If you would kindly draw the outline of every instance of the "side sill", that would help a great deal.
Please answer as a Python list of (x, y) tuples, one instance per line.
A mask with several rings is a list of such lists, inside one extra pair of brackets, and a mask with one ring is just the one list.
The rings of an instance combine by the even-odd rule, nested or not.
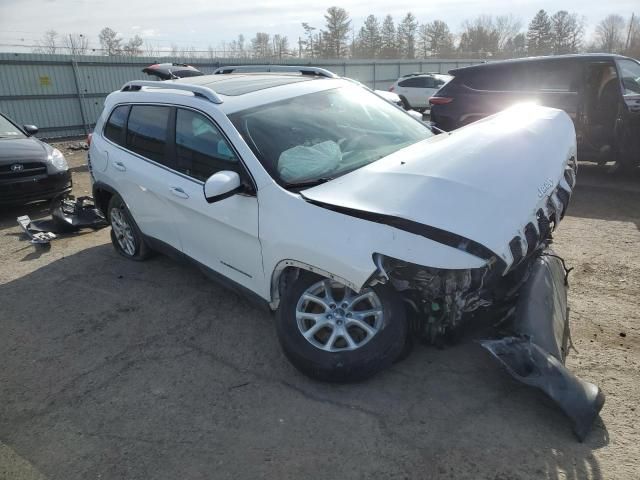
[(208, 277), (220, 285), (234, 292), (248, 300), (250, 303), (261, 310), (272, 312), (269, 302), (254, 292), (188, 256), (174, 247), (158, 239), (143, 234), (145, 242), (154, 250), (180, 262), (194, 265), (199, 269)]

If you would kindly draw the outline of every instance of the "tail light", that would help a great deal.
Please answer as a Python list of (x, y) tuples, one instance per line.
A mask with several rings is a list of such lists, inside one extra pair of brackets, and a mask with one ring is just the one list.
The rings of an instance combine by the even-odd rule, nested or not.
[(454, 98), (446, 97), (430, 97), (428, 102), (432, 105), (444, 105), (452, 102)]
[(395, 86), (393, 85), (391, 85), (388, 90), (391, 92), (393, 92), (395, 88)]
[(88, 147), (89, 146), (91, 145), (92, 137), (93, 134), (91, 133), (89, 134), (88, 134), (86, 143), (87, 143)]

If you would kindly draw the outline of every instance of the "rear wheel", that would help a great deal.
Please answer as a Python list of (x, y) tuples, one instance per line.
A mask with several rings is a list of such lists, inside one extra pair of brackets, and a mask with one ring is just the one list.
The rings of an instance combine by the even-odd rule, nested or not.
[(151, 251), (146, 244), (142, 235), (121, 197), (116, 194), (111, 197), (108, 206), (108, 218), (111, 225), (111, 237), (112, 243), (116, 251), (123, 256), (130, 259), (140, 261), (144, 260), (150, 256)]
[(407, 335), (407, 325), (404, 306), (397, 293), (388, 286), (380, 285), (365, 288), (360, 292), (356, 292), (336, 281), (305, 273), (298, 278), (284, 295), (277, 313), (276, 328), (284, 352), (293, 365), (306, 375), (323, 381), (344, 382), (364, 380), (392, 364), (403, 351)]

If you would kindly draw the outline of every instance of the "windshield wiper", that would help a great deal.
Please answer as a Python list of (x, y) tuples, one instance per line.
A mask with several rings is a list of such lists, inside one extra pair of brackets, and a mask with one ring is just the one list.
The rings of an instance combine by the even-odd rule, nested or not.
[(284, 185), (285, 188), (301, 188), (310, 187), (322, 184), (334, 179), (330, 177), (321, 177), (316, 179), (300, 182), (291, 182), (293, 183), (286, 182)]

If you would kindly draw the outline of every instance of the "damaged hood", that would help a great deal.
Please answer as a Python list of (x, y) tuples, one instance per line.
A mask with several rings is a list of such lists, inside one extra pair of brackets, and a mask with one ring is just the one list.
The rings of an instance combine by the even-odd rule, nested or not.
[[(422, 225), (442, 236), (448, 232), (457, 237), (455, 248), (466, 249), (467, 240), (485, 247), (500, 258), (509, 266), (514, 262), (514, 254), (509, 242), (522, 241), (522, 250), (527, 251), (525, 227), (529, 222), (537, 226), (536, 213), (540, 208), (547, 214), (551, 204), (562, 206), (556, 193), (559, 186), (570, 194), (572, 186), (563, 177), (568, 160), (576, 155), (576, 139), (572, 121), (564, 111), (532, 105), (519, 105), (448, 134), (439, 135), (411, 146), (334, 180), (300, 192), (307, 201), (343, 212), (366, 212), (368, 220), (376, 221), (376, 215), (414, 225), (407, 230), (416, 232), (416, 225)], [(394, 226), (398, 222), (386, 222)]]

